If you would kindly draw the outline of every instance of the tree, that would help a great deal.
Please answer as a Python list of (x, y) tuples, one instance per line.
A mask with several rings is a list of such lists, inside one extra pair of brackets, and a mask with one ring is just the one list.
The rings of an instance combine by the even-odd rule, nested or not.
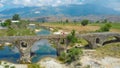
[(78, 21), (74, 20), (73, 22), (76, 23)]
[(103, 23), (107, 23), (108, 22), (107, 19), (105, 19), (101, 22)]
[(89, 20), (83, 20), (81, 23), (82, 26), (86, 26), (89, 22)]
[(98, 30), (96, 31), (99, 32), (105, 32), (109, 31), (112, 26), (110, 23), (107, 23)]
[(14, 14), (12, 18), (12, 20), (20, 20), (20, 18), (19, 14)]
[(100, 23), (100, 21), (96, 21), (95, 23)]
[(76, 48), (74, 47), (70, 49), (66, 52), (62, 52), (59, 57), (59, 61), (60, 60), (66, 63), (70, 63), (79, 59), (80, 55), (84, 54), (83, 53), (81, 49), (80, 48)]
[(11, 23), (12, 23), (10, 19), (7, 19), (7, 21), (6, 19), (4, 23), (1, 23), (1, 26), (6, 27), (10, 27)]
[(83, 53), (81, 49), (80, 48), (76, 48), (74, 47), (70, 49), (69, 50), (66, 57), (66, 62), (70, 63), (74, 61), (79, 59), (80, 55)]
[(68, 39), (70, 43), (74, 43), (77, 42), (77, 38), (75, 36), (75, 30), (72, 30), (71, 34), (68, 35), (67, 38)]
[(68, 23), (69, 21), (67, 18), (65, 22)]

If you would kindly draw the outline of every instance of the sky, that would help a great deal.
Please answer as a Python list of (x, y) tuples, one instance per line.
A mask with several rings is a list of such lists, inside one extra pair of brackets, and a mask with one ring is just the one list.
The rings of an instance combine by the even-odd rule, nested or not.
[(39, 7), (46, 6), (53, 6), (54, 7), (62, 5), (77, 4), (81, 5), (88, 4), (95, 4), (99, 6), (102, 6), (114, 9), (115, 10), (120, 11), (120, 0), (0, 0), (0, 10), (11, 8), (16, 7), (32, 7), (37, 6), (37, 7), (41, 6)]

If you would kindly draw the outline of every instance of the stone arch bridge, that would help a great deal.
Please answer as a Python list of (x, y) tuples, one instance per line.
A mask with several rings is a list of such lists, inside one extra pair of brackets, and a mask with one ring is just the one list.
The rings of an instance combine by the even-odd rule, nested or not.
[[(64, 51), (69, 43), (67, 39), (67, 35), (51, 35), (47, 36), (8, 36), (0, 37), (0, 44), (4, 44), (5, 42), (9, 42), (13, 44), (18, 48), (21, 55), (20, 62), (25, 63), (30, 63), (31, 61), (31, 48), (33, 45), (33, 43), (37, 41), (42, 39), (46, 39), (50, 40), (50, 43), (54, 43), (56, 45), (57, 55), (61, 54), (59, 53), (63, 51)], [(89, 47), (92, 48), (97, 48), (99, 44), (100, 45), (103, 45), (107, 38), (112, 37), (116, 38), (116, 40), (120, 41), (120, 33), (115, 33), (108, 32), (104, 33), (95, 33), (81, 34), (77, 34), (76, 37), (78, 38), (82, 38), (86, 40), (89, 44)], [(63, 47), (60, 43), (62, 42), (60, 41), (63, 41), (64, 39), (64, 44), (67, 45)]]

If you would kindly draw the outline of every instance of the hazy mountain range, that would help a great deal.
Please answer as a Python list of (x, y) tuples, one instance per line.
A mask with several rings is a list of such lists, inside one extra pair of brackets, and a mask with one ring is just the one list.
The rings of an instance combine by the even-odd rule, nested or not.
[(34, 7), (22, 7), (16, 8), (6, 9), (2, 11), (0, 11), (0, 18), (9, 18), (13, 15), (17, 13), (18, 14), (22, 17), (27, 18), (35, 18), (42, 17), (53, 16), (57, 16), (72, 17), (78, 17), (80, 18), (92, 15), (93, 18), (96, 18), (93, 16), (101, 16), (99, 17), (104, 16), (120, 16), (120, 12), (118, 11), (113, 10), (113, 9), (101, 6), (97, 6), (92, 4), (88, 4), (80, 5), (75, 4), (71, 4), (69, 5), (64, 5), (53, 7), (54, 6), (50, 6)]

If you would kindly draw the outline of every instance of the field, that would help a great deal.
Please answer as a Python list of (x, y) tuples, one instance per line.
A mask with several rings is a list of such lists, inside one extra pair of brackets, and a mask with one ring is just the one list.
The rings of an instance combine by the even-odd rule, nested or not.
[[(120, 32), (120, 23), (111, 23), (112, 27), (110, 31), (113, 32)], [(93, 26), (99, 26), (99, 27), (104, 25), (104, 23), (93, 23), (88, 25)]]
[(99, 57), (103, 57), (108, 56), (120, 58), (120, 43), (110, 43), (112, 44), (108, 44), (102, 47), (96, 49), (97, 58), (99, 55)]
[(9, 30), (11, 29), (5, 30), (0, 30), (0, 36), (21, 36), (30, 35), (34, 35), (36, 34), (32, 31), (28, 29), (23, 29), (25, 28), (21, 29), (17, 29)]
[(65, 24), (55, 23), (42, 23), (44, 24), (40, 24), (40, 26), (50, 27), (54, 28), (58, 30), (60, 29), (61, 31), (61, 29), (65, 31), (69, 31), (72, 32), (70, 31), (75, 30), (80, 33), (91, 32), (98, 30), (100, 28), (97, 26), (92, 25), (94, 26), (91, 25), (85, 26), (81, 26), (81, 24), (76, 23), (78, 24), (69, 23)]
[[(62, 23), (42, 23), (44, 24), (40, 24), (40, 26), (51, 27), (59, 30), (60, 29), (67, 30), (65, 31), (70, 31), (74, 29), (75, 30), (79, 32), (79, 33), (92, 32), (96, 31), (97, 30), (102, 26), (105, 24), (103, 23), (91, 23), (86, 26), (83, 26), (79, 23), (73, 24), (75, 23), (60, 24)], [(112, 27), (110, 30), (110, 32), (120, 32), (120, 23), (111, 23)]]

